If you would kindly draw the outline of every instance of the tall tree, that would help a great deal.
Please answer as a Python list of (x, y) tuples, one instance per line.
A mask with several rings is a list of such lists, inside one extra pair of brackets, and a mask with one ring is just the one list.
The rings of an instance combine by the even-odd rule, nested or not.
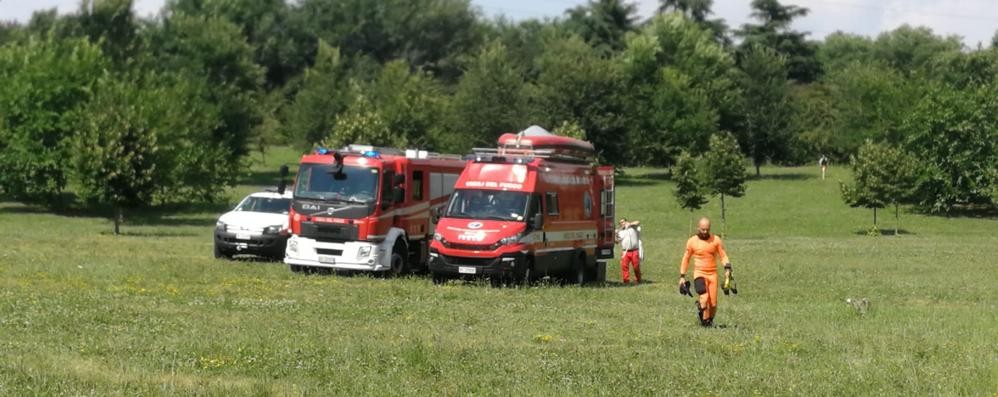
[(619, 68), (609, 59), (602, 56), (579, 37), (574, 35), (567, 37), (552, 37), (545, 44), (546, 51), (536, 60), (539, 73), (531, 89), (529, 100), (532, 124), (553, 128), (564, 121), (576, 121), (588, 135), (587, 139), (603, 151), (601, 156), (612, 163), (623, 160), (624, 133), (621, 117), (620, 93), (623, 88), (623, 81)]
[(736, 197), (742, 197), (745, 193), (745, 169), (743, 163), (743, 158), (736, 139), (731, 133), (723, 132), (711, 136), (710, 140), (709, 149), (704, 156), (704, 173), (705, 185), (709, 191), (720, 196), (722, 224), (722, 237), (726, 232), (726, 219), (725, 196)]
[(743, 39), (740, 48), (741, 52), (748, 51), (757, 46), (770, 48), (785, 57), (789, 77), (799, 82), (808, 83), (817, 79), (822, 73), (821, 66), (816, 57), (817, 46), (813, 43), (806, 40), (808, 33), (792, 30), (791, 25), (794, 20), (800, 17), (806, 16), (809, 12), (807, 8), (791, 5), (783, 5), (777, 0), (753, 0), (751, 4), (752, 11), (751, 16), (760, 22), (756, 24), (745, 24), (734, 34)]
[(767, 160), (779, 159), (786, 154), (794, 113), (790, 99), (787, 72), (784, 66), (784, 58), (771, 49), (764, 47), (756, 46), (747, 50), (743, 56), (741, 67), (744, 73), (740, 83), (744, 93), (743, 114), (743, 135), (742, 140), (755, 167), (756, 176), (760, 176), (760, 167)]
[(289, 2), (282, 0), (169, 0), (164, 7), (164, 12), (170, 17), (177, 15), (198, 16), (221, 18), (239, 27), (247, 41), (253, 48), (255, 62), (265, 68), (267, 87), (272, 88), (279, 87), (304, 70), (309, 59), (308, 51), (315, 48), (315, 38), (306, 31), (304, 26), (292, 18)]
[(713, 14), (712, 8), (714, 0), (660, 0), (660, 5), (658, 9), (658, 13), (678, 12), (691, 19), (701, 26), (712, 32), (716, 42), (726, 47), (731, 45), (731, 40), (728, 36), (728, 27), (723, 19), (708, 19), (709, 15)]
[(886, 144), (876, 144), (868, 140), (850, 160), (854, 180), (852, 184), (840, 183), (843, 199), (849, 206), (869, 208), (873, 210), (873, 231), (877, 233), (877, 209), (891, 205), (895, 206), (895, 236), (900, 230), (900, 205), (910, 201), (918, 176), (918, 164), (914, 157), (898, 147)]
[(664, 14), (654, 17), (640, 33), (629, 37), (628, 46), (620, 55), (617, 62), (621, 67), (627, 88), (622, 95), (631, 146), (643, 148), (633, 152), (629, 159), (640, 164), (671, 165), (681, 150), (693, 151), (706, 146), (710, 134), (719, 130), (737, 114), (736, 105), (741, 91), (735, 84), (736, 71), (733, 59), (721, 46), (711, 40), (709, 33), (692, 21), (676, 14)]
[(594, 47), (612, 51), (618, 51), (624, 47), (624, 38), (627, 33), (634, 31), (637, 11), (637, 6), (624, 0), (589, 0), (587, 4), (576, 7), (567, 11), (568, 19), (564, 22), (567, 29), (578, 34)]
[(998, 166), (998, 120), (994, 116), (998, 111), (998, 88), (994, 84), (971, 89), (959, 90), (936, 82), (908, 113), (893, 135), (902, 142), (905, 148), (916, 156), (925, 171), (925, 175), (919, 183), (918, 194), (919, 204), (933, 212), (950, 212), (959, 206), (976, 205), (993, 205), (993, 195)]
[(72, 168), (66, 160), (69, 156), (71, 138), (75, 134), (81, 114), (80, 110), (90, 99), (97, 80), (109, 64), (97, 46), (84, 39), (57, 39), (49, 35), (46, 39), (36, 39), (0, 46), (0, 111), (0, 193), (21, 200), (56, 204), (66, 186)]
[(218, 104), (220, 121), (213, 132), (217, 141), (225, 144), (230, 150), (229, 159), (236, 162), (249, 151), (249, 143), (255, 130), (263, 119), (257, 104), (264, 81), (264, 70), (253, 61), (253, 48), (246, 41), (239, 27), (224, 19), (217, 17), (191, 16), (178, 14), (164, 20), (161, 25), (146, 31), (151, 49), (142, 66), (146, 70), (153, 70), (171, 73), (180, 73), (192, 80), (198, 80), (212, 89), (201, 92), (209, 103)]
[(523, 130), (528, 124), (526, 83), (524, 68), (512, 60), (506, 46), (496, 40), (479, 50), (478, 54), (468, 63), (449, 103), (449, 130), (452, 137), (460, 142), (450, 142), (446, 145), (461, 152), (477, 145), (493, 146), (500, 133)]
[(88, 37), (94, 42), (101, 44), (104, 54), (108, 56), (119, 66), (126, 66), (139, 51), (139, 23), (133, 12), (133, 0), (82, 0), (77, 14), (67, 17), (69, 23), (79, 31), (74, 33)]
[(351, 143), (362, 143), (380, 146), (407, 147), (433, 147), (441, 134), (442, 124), (442, 98), (440, 85), (424, 72), (410, 72), (410, 66), (403, 61), (395, 61), (387, 64), (374, 81), (367, 82), (353, 81), (351, 97), (355, 98), (345, 111), (338, 116), (334, 127), (323, 144), (336, 147)]
[(332, 47), (320, 40), (314, 65), (305, 71), (301, 84), (301, 88), (294, 96), (290, 104), (283, 108), (281, 116), (285, 126), (282, 130), (286, 138), (301, 148), (310, 148), (315, 144), (323, 140), (332, 130), (338, 115), (345, 110), (351, 101), (347, 66), (342, 58), (338, 49)]
[(80, 133), (76, 136), (74, 156), (76, 172), (80, 179), (83, 197), (98, 202), (110, 204), (113, 209), (114, 234), (119, 234), (124, 208), (138, 206), (150, 201), (159, 181), (155, 177), (157, 147), (155, 127), (151, 125), (150, 105), (133, 82), (106, 78), (101, 81), (94, 98), (87, 106)]
[(677, 159), (676, 165), (672, 172), (676, 187), (674, 194), (681, 208), (686, 209), (690, 211), (690, 215), (689, 234), (693, 232), (694, 211), (699, 209), (708, 202), (706, 189), (703, 185), (701, 167), (697, 167), (697, 162), (702, 160), (692, 157), (688, 152), (683, 151)]
[(469, 0), (385, 0), (381, 1), (359, 0), (303, 0), (292, 9), (294, 20), (317, 37), (340, 49), (347, 58), (368, 57), (381, 64), (400, 59), (414, 68), (419, 68), (447, 81), (454, 81), (460, 74), (460, 58), (482, 43), (483, 30)]

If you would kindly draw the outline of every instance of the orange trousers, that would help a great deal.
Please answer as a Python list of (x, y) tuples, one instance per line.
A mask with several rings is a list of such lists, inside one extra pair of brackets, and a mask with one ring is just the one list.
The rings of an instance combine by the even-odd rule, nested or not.
[(630, 279), (629, 264), (633, 266), (636, 282), (640, 283), (641, 279), (639, 250), (626, 251), (622, 254), (621, 261), (622, 280), (624, 284), (628, 284)]
[[(716, 271), (710, 272), (705, 272), (697, 270), (694, 273), (694, 284), (695, 290), (699, 295), (699, 300), (700, 306), (703, 311), (702, 318), (705, 320), (713, 318), (716, 312), (718, 303), (718, 275)], [(704, 284), (701, 288), (697, 279), (702, 279)]]

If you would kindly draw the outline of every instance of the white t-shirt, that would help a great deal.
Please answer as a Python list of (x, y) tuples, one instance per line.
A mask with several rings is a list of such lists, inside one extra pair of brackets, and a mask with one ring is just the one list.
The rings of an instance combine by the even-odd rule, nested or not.
[(626, 251), (634, 250), (639, 248), (639, 239), (637, 230), (633, 227), (629, 227), (617, 231), (617, 236), (620, 241), (622, 249)]

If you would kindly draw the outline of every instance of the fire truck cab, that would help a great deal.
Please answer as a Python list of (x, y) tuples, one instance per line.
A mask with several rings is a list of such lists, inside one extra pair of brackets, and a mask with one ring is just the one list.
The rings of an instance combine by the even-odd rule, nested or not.
[(383, 272), (402, 274), (426, 264), (429, 238), (435, 230), (430, 215), (433, 208), (445, 205), (466, 162), (456, 155), (443, 155), (414, 150), (400, 150), (357, 145), (351, 145), (341, 150), (334, 151), (321, 148), (302, 157), (292, 192), (293, 196), (289, 217), (290, 236), (287, 243), (284, 260), (293, 272), (314, 268)]
[(595, 166), (595, 149), (589, 142), (552, 134), (537, 126), (533, 126), (519, 133), (500, 136), (498, 149), (476, 149), (474, 159), (470, 161), (458, 179), (450, 202), (437, 214), (440, 218), (430, 246), (430, 269), (434, 282), (439, 284), (450, 278), (488, 277), (494, 282), (528, 282), (541, 277), (550, 276), (580, 284), (591, 281), (605, 281), (606, 261), (613, 257), (614, 237), (614, 211), (613, 166)]

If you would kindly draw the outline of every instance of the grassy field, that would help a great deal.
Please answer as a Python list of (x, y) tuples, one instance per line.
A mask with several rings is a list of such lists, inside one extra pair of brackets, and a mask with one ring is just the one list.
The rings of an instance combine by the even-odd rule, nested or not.
[[(842, 205), (836, 181), (843, 171), (833, 167), (824, 182), (813, 168), (763, 168), (764, 177), (750, 181), (746, 197), (729, 200), (726, 246), (735, 266), (741, 295), (721, 298), (716, 329), (697, 327), (692, 299), (678, 295), (674, 283), (691, 216), (675, 206), (671, 184), (659, 170), (631, 169), (618, 186), (619, 215), (642, 220), (647, 256), (642, 270), (648, 283), (634, 287), (620, 286), (617, 265), (608, 270), (612, 281), (603, 287), (562, 287), (543, 285), (526, 289), (494, 289), (481, 284), (452, 283), (435, 288), (425, 276), (399, 279), (293, 274), (282, 263), (214, 260), (210, 252), (214, 219), (226, 206), (135, 214), (123, 227), (126, 235), (114, 236), (108, 219), (78, 211), (55, 214), (14, 203), (0, 205), (0, 395), (694, 395), (998, 395), (998, 226), (996, 219), (930, 217), (904, 213), (903, 236), (866, 237), (872, 213)], [(276, 178), (277, 163), (296, 161), (292, 150), (274, 150), (232, 194), (231, 202)], [(869, 299), (870, 311), (860, 315), (845, 299)], [(719, 218), (716, 201), (697, 214)]]

